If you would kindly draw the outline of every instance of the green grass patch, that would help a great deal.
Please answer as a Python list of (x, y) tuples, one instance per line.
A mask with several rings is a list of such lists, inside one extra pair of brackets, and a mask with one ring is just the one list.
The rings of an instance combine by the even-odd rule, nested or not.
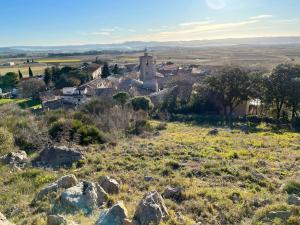
[(10, 104), (16, 104), (22, 108), (23, 109), (29, 109), (27, 108), (34, 109), (38, 109), (42, 107), (41, 103), (42, 102), (38, 100), (26, 99), (0, 99), (0, 107), (1, 105)]

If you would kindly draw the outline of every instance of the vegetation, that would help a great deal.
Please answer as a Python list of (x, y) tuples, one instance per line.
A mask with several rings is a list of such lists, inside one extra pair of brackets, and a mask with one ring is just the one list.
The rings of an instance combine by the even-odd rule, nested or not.
[(131, 99), (130, 99), (129, 103), (133, 108), (136, 111), (142, 110), (147, 112), (151, 111), (154, 107), (154, 106), (149, 98), (145, 97), (135, 97)]
[(106, 78), (111, 75), (111, 74), (108, 63), (104, 63), (104, 65), (102, 69), (102, 76), (101, 74), (102, 78)]

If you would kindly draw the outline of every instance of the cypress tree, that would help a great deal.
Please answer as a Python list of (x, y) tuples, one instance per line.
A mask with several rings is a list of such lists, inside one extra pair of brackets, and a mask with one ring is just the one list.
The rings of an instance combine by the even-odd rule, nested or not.
[(29, 77), (33, 77), (33, 73), (31, 67), (29, 67)]
[(23, 75), (19, 69), (18, 72), (20, 81), (23, 77)]
[(105, 78), (106, 78), (111, 75), (110, 72), (108, 63), (105, 63), (102, 69), (102, 76), (100, 77)]

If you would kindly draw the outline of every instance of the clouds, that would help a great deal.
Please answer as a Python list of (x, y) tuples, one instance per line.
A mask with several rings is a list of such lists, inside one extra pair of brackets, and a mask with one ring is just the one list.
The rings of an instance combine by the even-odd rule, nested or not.
[(273, 15), (259, 15), (255, 16), (249, 17), (250, 20), (265, 19), (269, 19), (273, 17)]
[[(147, 30), (149, 31), (138, 35), (130, 36), (125, 40), (144, 41), (178, 41), (201, 40), (215, 39), (232, 38), (257, 37), (270, 36), (290, 36), (300, 35), (300, 31), (295, 31), (294, 25), (293, 23), (299, 23), (300, 21), (296, 19), (279, 20), (271, 14), (263, 14), (259, 15), (254, 15), (250, 17), (233, 21), (220, 22), (212, 20), (189, 21), (183, 22), (163, 30), (158, 29), (156, 30)], [(283, 26), (290, 22), (292, 26)]]
[(217, 10), (219, 10), (225, 8), (227, 4), (226, 5), (226, 0), (206, 0), (206, 3), (210, 9)]

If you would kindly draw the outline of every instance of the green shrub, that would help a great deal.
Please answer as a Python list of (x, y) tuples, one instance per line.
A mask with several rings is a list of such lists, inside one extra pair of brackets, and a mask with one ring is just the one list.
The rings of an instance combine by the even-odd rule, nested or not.
[(295, 194), (300, 195), (300, 182), (292, 181), (291, 181), (286, 185), (285, 190), (288, 194)]
[(146, 131), (150, 131), (148, 132), (152, 131), (152, 128), (149, 122), (150, 121), (144, 120), (140, 120), (135, 122), (133, 127), (130, 129), (129, 130), (128, 134), (140, 135), (144, 133)]
[(128, 93), (124, 92), (120, 92), (116, 94), (114, 96), (113, 94), (113, 99), (117, 102), (122, 105), (125, 105), (127, 101), (128, 101), (130, 97)]
[(106, 143), (108, 139), (106, 134), (97, 128), (97, 127), (89, 125), (84, 125), (81, 121), (75, 120), (64, 120), (53, 123), (49, 130), (49, 134), (51, 138), (59, 142), (63, 140), (72, 141), (79, 143), (81, 145), (97, 144), (101, 144)]
[(154, 107), (153, 103), (151, 101), (148, 97), (135, 97), (130, 100), (130, 103), (134, 110), (137, 111), (142, 110), (147, 112), (151, 111)]
[(14, 147), (14, 140), (13, 136), (6, 128), (0, 127), (0, 156), (1, 156), (8, 153), (13, 151)]

